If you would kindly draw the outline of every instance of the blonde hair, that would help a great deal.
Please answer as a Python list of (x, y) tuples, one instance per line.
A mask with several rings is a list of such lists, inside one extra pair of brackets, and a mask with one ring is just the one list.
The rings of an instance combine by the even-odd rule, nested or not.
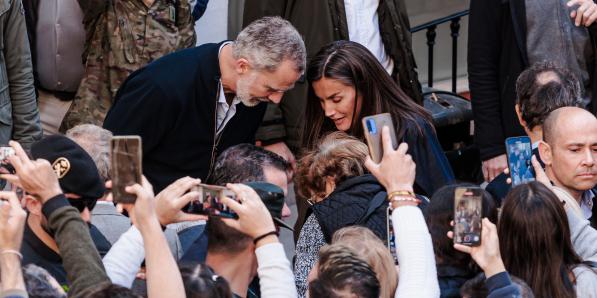
[(398, 282), (398, 276), (394, 262), (389, 250), (380, 239), (372, 231), (365, 227), (359, 226), (349, 226), (336, 231), (333, 236), (332, 241), (332, 245), (340, 244), (350, 247), (357, 255), (365, 260), (376, 274), (377, 278), (380, 283), (380, 298), (394, 297)]
[(296, 178), (299, 194), (303, 197), (307, 198), (318, 197), (325, 197), (326, 181), (325, 177), (331, 177), (336, 185), (349, 178), (363, 175), (366, 171), (364, 164), (368, 151), (367, 145), (355, 138), (343, 132), (337, 131), (329, 134), (322, 138), (315, 149), (309, 151), (299, 160)]

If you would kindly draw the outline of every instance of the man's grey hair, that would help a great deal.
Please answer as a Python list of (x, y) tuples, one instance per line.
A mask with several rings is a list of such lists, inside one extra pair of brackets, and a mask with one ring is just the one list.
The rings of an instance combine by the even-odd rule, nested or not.
[(306, 51), (304, 42), (301, 36), (291, 23), (279, 17), (264, 17), (253, 22), (240, 32), (232, 47), (234, 59), (245, 58), (258, 70), (266, 70), (271, 72), (275, 71), (284, 60), (289, 60), (295, 64), (297, 72), (302, 74), (306, 67)]
[(97, 167), (101, 178), (105, 181), (110, 180), (110, 142), (113, 135), (111, 132), (98, 126), (90, 124), (84, 124), (80, 125), (77, 125), (66, 132), (66, 136), (74, 141), (79, 145), (91, 156)]

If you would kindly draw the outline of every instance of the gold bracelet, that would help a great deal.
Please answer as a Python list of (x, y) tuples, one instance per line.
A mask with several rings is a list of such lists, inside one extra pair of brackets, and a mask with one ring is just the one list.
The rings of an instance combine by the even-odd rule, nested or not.
[(405, 196), (393, 196), (389, 204), (391, 209), (393, 210), (393, 203), (395, 202), (399, 203), (400, 202), (413, 202), (417, 204), (418, 206), (421, 202), (421, 200), (415, 197)]
[(416, 196), (414, 192), (412, 191), (405, 190), (402, 190), (398, 191), (394, 191), (389, 193), (387, 197), (390, 202), (394, 196), (402, 196), (416, 198)]

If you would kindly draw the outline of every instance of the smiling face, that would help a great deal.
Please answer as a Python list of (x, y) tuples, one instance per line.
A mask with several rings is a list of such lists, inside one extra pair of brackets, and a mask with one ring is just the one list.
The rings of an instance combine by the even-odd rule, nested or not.
[[(336, 79), (332, 79), (323, 77), (320, 80), (313, 82), (313, 88), (316, 95), (319, 99), (322, 108), (326, 117), (332, 120), (338, 130), (347, 132), (352, 126), (353, 118), (358, 116), (362, 99), (356, 99), (356, 91), (354, 87), (346, 84)], [(355, 104), (357, 105), (356, 110), (356, 116), (355, 113)]]

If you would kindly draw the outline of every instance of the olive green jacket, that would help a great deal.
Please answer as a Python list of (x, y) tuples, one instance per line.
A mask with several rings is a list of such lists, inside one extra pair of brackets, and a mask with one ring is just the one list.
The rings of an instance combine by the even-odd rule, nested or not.
[(31, 144), (42, 138), (42, 132), (36, 98), (31, 57), (28, 39), (23, 6), (21, 0), (0, 0), (0, 144), (7, 144), (10, 139), (20, 142), (24, 147), (29, 148)]
[[(290, 21), (303, 36), (307, 50), (307, 62), (311, 59), (322, 47), (336, 40), (348, 40), (348, 29), (343, 0), (246, 0), (243, 19), (243, 26), (247, 26), (251, 22), (261, 17), (274, 15), (281, 16)], [(404, 0), (380, 0), (378, 11), (381, 36), (386, 50), (395, 63), (395, 68), (393, 76), (399, 83), (404, 91), (418, 103), (422, 103), (421, 87), (418, 78), (414, 57), (412, 53), (410, 27)], [(286, 93), (279, 107), (271, 103), (266, 114), (262, 126), (257, 133), (257, 139), (262, 141), (266, 144), (278, 141), (285, 140), (291, 149), (297, 150), (300, 146), (300, 133), (306, 105), (308, 86), (302, 77), (296, 84), (294, 89)]]

